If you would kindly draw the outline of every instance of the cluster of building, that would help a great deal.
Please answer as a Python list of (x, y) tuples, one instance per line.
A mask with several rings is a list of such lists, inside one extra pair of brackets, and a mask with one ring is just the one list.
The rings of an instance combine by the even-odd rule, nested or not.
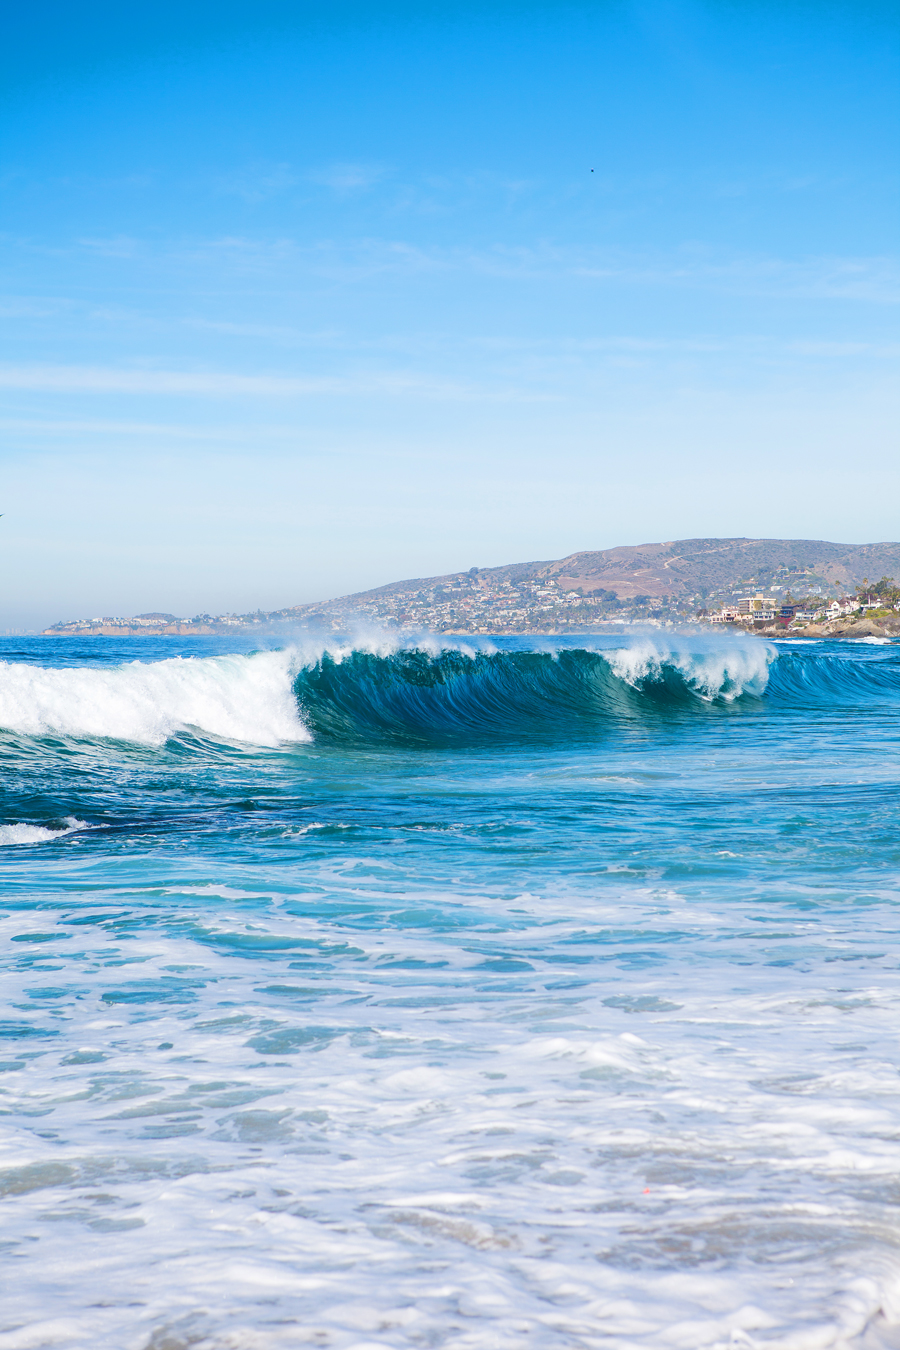
[(417, 583), (398, 584), (379, 591), (277, 611), (240, 615), (196, 615), (188, 619), (160, 612), (128, 617), (101, 617), (61, 622), (44, 631), (51, 636), (88, 636), (195, 635), (242, 631), (287, 621), (343, 632), (367, 621), (379, 627), (447, 633), (496, 633), (577, 632), (624, 622), (677, 623), (696, 617), (714, 624), (798, 624), (829, 621), (878, 609), (884, 602), (864, 603), (857, 597), (797, 603), (759, 592), (722, 604), (718, 610), (696, 612), (696, 595), (680, 600), (640, 595), (621, 600), (614, 591), (600, 590), (585, 595), (579, 590), (567, 589), (552, 577), (503, 579), (471, 569), (468, 573)]
[[(507, 633), (570, 629), (574, 630), (641, 617), (651, 617), (659, 603), (646, 595), (621, 601), (615, 593), (606, 590), (584, 596), (580, 590), (566, 590), (553, 578), (501, 579), (473, 571), (422, 585), (394, 586), (384, 591), (279, 612), (278, 618), (294, 618), (338, 629), (365, 618), (381, 626), (421, 629), (434, 632)], [(686, 604), (683, 615), (667, 607), (665, 618), (687, 617), (690, 612)]]
[(264, 613), (218, 615), (200, 614), (187, 619), (159, 611), (128, 617), (81, 619), (53, 625), (47, 635), (118, 636), (208, 634), (245, 631), (286, 622), (345, 632), (367, 622), (380, 627), (448, 633), (499, 633), (582, 632), (606, 625), (627, 622), (678, 623), (697, 618), (713, 623), (749, 626), (779, 624), (784, 627), (833, 620), (878, 608), (900, 596), (896, 587), (885, 591), (882, 582), (857, 596), (831, 600), (810, 594), (798, 604), (775, 582), (775, 595), (761, 591), (724, 601), (717, 610), (697, 610), (698, 595), (675, 597), (642, 595), (620, 598), (615, 591), (593, 587), (587, 594), (558, 578), (535, 574), (536, 564), (514, 569), (477, 569), (437, 578), (400, 583), (361, 594)]
[(792, 603), (782, 603), (774, 597), (758, 594), (738, 599), (737, 604), (725, 605), (719, 610), (707, 614), (708, 621), (713, 623), (782, 622), (791, 623), (824, 622), (844, 617), (852, 613), (879, 608), (875, 605), (861, 604), (854, 596), (824, 601), (816, 608), (810, 608), (808, 601), (804, 604)]
[(135, 616), (108, 616), (61, 621), (42, 631), (45, 636), (162, 636), (207, 634), (243, 628), (266, 621), (263, 614), (240, 616), (213, 616), (205, 614), (182, 618), (169, 614), (153, 613)]

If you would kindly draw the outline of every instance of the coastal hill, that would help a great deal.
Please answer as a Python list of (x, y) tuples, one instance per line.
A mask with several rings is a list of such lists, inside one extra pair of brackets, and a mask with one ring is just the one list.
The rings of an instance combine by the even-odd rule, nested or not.
[(900, 577), (900, 542), (855, 545), (800, 539), (697, 538), (573, 553), (561, 559), (526, 562), (400, 581), (335, 599), (246, 615), (213, 616), (206, 614), (181, 619), (160, 612), (129, 618), (82, 619), (60, 623), (45, 631), (53, 635), (89, 634), (134, 635), (234, 632), (288, 622), (338, 629), (360, 622), (450, 632), (520, 632), (576, 630), (616, 618), (684, 618), (737, 597), (760, 591), (773, 596), (838, 596), (855, 590), (865, 578)]
[(821, 540), (740, 539), (694, 539), (574, 554), (545, 568), (545, 575), (557, 578), (560, 585), (581, 587), (583, 591), (614, 588), (622, 599), (643, 593), (676, 598), (711, 598), (715, 594), (751, 587), (785, 589), (785, 583), (822, 585), (831, 589), (852, 590), (866, 578), (900, 571), (900, 544), (890, 543), (850, 546)]
[(301, 605), (279, 612), (282, 617), (337, 626), (356, 618), (443, 631), (529, 631), (577, 627), (615, 617), (685, 617), (729, 599), (757, 591), (775, 595), (838, 595), (854, 590), (865, 579), (900, 574), (900, 543), (849, 545), (825, 541), (736, 538), (700, 538), (573, 553), (560, 560), (526, 562), (403, 581), (321, 603)]

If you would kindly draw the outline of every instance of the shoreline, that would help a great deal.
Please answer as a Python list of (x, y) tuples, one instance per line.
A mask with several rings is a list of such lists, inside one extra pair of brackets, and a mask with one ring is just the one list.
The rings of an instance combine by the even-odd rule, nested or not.
[[(900, 638), (900, 623), (879, 623), (870, 619), (848, 624), (838, 621), (833, 625), (810, 624), (800, 630), (772, 625), (756, 628), (737, 623), (722, 625), (702, 622), (692, 625), (706, 632), (740, 632), (749, 637), (795, 641), (852, 640), (867, 637)], [(45, 630), (30, 636), (71, 639), (109, 637), (115, 639), (208, 636), (215, 637), (281, 636), (274, 627), (231, 626), (220, 628), (204, 625), (171, 625), (164, 628), (134, 628), (110, 627), (63, 631)], [(608, 634), (633, 628), (667, 631), (683, 631), (678, 625), (667, 626), (637, 622), (568, 629), (549, 628), (470, 630), (460, 629), (428, 630), (429, 636), (479, 639), (497, 637), (572, 637)], [(427, 631), (417, 628), (392, 627), (385, 631), (407, 636)], [(339, 633), (333, 630), (324, 636), (339, 637)]]
[(716, 628), (740, 630), (750, 635), (768, 639), (775, 638), (797, 641), (830, 639), (839, 640), (852, 640), (867, 637), (900, 638), (900, 619), (880, 621), (866, 618), (854, 621), (835, 620), (824, 624), (810, 623), (800, 630), (773, 624), (752, 628), (742, 624), (716, 624)]

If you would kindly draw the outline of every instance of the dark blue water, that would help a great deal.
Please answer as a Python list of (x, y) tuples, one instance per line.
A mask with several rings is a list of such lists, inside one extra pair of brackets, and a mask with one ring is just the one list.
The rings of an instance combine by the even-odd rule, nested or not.
[(605, 639), (326, 644), (301, 635), (291, 648), (258, 652), (218, 639), (8, 639), (0, 643), (2, 941), (5, 1001), (0, 1022), (0, 1175), (4, 1252), (0, 1347), (418, 1347), (884, 1347), (900, 1345), (900, 1094), (897, 908), (900, 897), (900, 647), (876, 643), (767, 644), (733, 635), (628, 631)]

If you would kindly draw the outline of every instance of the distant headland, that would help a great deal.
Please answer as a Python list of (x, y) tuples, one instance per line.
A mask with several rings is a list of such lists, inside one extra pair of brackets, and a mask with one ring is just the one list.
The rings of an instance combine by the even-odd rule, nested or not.
[(582, 633), (622, 622), (678, 623), (693, 620), (725, 622), (766, 634), (789, 629), (810, 636), (842, 633), (859, 624), (874, 633), (900, 631), (900, 595), (891, 578), (900, 575), (900, 542), (853, 545), (814, 540), (739, 538), (690, 539), (573, 553), (559, 560), (527, 562), (394, 582), (374, 589), (319, 602), (245, 614), (179, 616), (162, 612), (62, 621), (43, 631), (47, 636), (177, 636), (252, 632), (289, 624), (343, 631), (364, 621), (382, 627), (452, 634)]

